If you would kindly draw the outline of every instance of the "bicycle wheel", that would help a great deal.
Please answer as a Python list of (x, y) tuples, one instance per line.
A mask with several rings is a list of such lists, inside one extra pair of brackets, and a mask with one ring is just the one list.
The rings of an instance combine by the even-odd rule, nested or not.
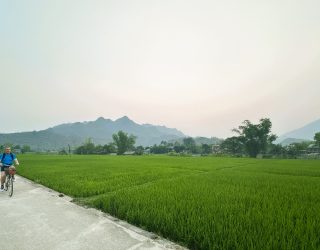
[(9, 180), (10, 178), (8, 174), (6, 177), (6, 180), (4, 186), (4, 190), (7, 191), (9, 186)]
[(13, 194), (13, 180), (11, 175), (8, 180), (8, 194), (10, 198)]

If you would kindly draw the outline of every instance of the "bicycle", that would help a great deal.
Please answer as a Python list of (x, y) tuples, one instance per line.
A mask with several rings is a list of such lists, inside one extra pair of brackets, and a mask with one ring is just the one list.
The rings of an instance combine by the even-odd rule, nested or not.
[(6, 176), (5, 189), (3, 190), (8, 191), (9, 198), (10, 197), (12, 197), (13, 193), (13, 179), (16, 172), (16, 171), (15, 167), (10, 166), (6, 171)]

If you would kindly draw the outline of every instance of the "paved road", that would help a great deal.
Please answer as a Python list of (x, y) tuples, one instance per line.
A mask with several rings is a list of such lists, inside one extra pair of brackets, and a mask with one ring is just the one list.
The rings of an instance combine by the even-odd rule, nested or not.
[(132, 250), (139, 250), (150, 249), (154, 250), (171, 249), (184, 249), (168, 241), (158, 238), (152, 234), (107, 215), (94, 209), (87, 209), (72, 203), (70, 197), (59, 197), (57, 193), (40, 185), (35, 184), (24, 178), (17, 176), (16, 179), (14, 193), (13, 197), (9, 198), (6, 192), (0, 192), (0, 206), (2, 214), (0, 220), (0, 249), (7, 250), (42, 249), (40, 250), (63, 249), (71, 250), (76, 249), (81, 249)]

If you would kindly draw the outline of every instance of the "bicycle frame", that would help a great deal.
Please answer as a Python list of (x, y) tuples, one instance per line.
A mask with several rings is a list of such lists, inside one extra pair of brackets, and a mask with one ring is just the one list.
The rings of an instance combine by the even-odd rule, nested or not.
[(9, 167), (8, 170), (5, 171), (6, 173), (5, 190), (7, 191), (9, 190), (8, 196), (9, 194), (10, 198), (13, 194), (13, 178), (16, 172), (16, 169), (13, 167)]

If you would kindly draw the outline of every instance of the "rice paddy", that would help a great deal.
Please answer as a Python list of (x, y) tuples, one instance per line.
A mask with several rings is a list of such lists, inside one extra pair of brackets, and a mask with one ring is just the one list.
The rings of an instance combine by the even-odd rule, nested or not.
[(181, 244), (191, 249), (320, 249), (320, 160), (270, 160), (235, 158), (148, 156), (76, 156), (20, 155), (21, 166), (18, 170), (18, 174), (63, 193), (72, 196), (76, 202), (97, 208), (112, 215)]

